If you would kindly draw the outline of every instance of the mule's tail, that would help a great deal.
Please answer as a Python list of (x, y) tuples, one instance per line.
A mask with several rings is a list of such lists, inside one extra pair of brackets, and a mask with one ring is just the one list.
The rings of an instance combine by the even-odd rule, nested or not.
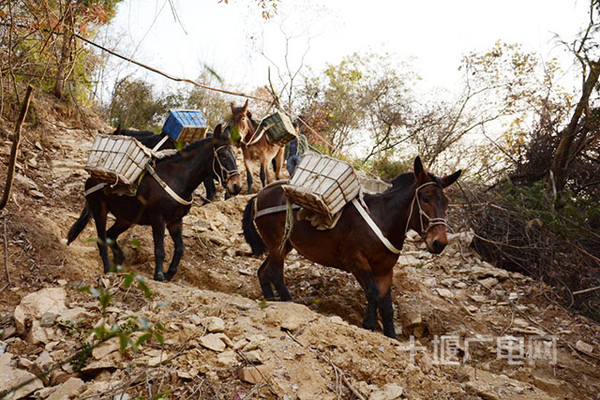
[(242, 223), (243, 231), (246, 241), (250, 246), (254, 255), (259, 256), (265, 253), (267, 249), (262, 239), (259, 234), (254, 222), (254, 204), (256, 200), (256, 196), (249, 200), (244, 211)]
[(79, 235), (87, 225), (91, 217), (90, 206), (86, 199), (84, 210), (83, 208), (81, 214), (78, 219), (69, 230), (67, 238), (68, 240), (67, 245), (74, 241)]

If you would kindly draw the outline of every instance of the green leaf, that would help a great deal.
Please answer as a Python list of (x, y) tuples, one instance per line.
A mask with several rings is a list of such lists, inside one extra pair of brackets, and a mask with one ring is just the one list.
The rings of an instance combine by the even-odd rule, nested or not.
[(136, 278), (138, 282), (138, 286), (139, 286), (143, 293), (146, 298), (150, 299), (152, 296), (151, 292), (145, 281), (145, 280), (142, 276), (138, 275), (136, 275)]
[(154, 332), (154, 336), (158, 343), (162, 345), (164, 344), (164, 337), (160, 332), (156, 331)]
[(131, 339), (128, 334), (123, 333), (125, 332), (120, 332), (118, 336), (119, 336), (120, 352), (122, 354), (124, 353), (129, 343), (132, 342)]
[(138, 338), (136, 342), (136, 346), (138, 346), (148, 341), (152, 338), (152, 333), (149, 332), (142, 335)]
[(146, 331), (150, 329), (150, 325), (148, 319), (144, 317), (139, 317), (137, 318), (138, 324), (142, 330)]
[(134, 238), (130, 240), (132, 241), (131, 242), (134, 247), (139, 250), (141, 247), (141, 242), (138, 240)]
[(126, 274), (124, 278), (124, 286), (127, 290), (131, 286), (134, 280), (134, 274), (132, 273), (128, 273), (130, 274)]

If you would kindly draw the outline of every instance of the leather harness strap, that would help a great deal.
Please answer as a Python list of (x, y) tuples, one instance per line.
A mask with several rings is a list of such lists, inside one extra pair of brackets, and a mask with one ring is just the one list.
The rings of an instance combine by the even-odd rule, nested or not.
[[(254, 220), (262, 216), (271, 214), (276, 213), (283, 212), (287, 210), (287, 205), (284, 204), (279, 206), (269, 207), (265, 209), (259, 210), (255, 210), (254, 216)], [(293, 204), (291, 209), (298, 209), (302, 208), (299, 205)], [(254, 204), (256, 208), (256, 201), (255, 201)]]
[(359, 213), (367, 223), (371, 229), (385, 246), (387, 249), (393, 253), (398, 254), (402, 251), (398, 249), (385, 237), (380, 229), (373, 220), (367, 212), (361, 205), (356, 198), (351, 201), (352, 203)]
[(163, 189), (176, 201), (181, 204), (185, 206), (192, 204), (192, 200), (189, 201), (182, 198), (176, 193), (158, 176), (153, 167), (149, 164), (147, 164), (146, 169)]
[(91, 194), (102, 189), (106, 186), (108, 186), (108, 184), (106, 183), (100, 183), (96, 185), (85, 191), (84, 194), (86, 197)]

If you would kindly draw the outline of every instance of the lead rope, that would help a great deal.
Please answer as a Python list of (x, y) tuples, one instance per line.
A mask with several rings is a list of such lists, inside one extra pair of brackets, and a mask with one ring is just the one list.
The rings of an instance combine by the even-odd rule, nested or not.
[[(442, 225), (447, 226), (446, 218), (432, 218), (428, 215), (424, 211), (418, 198), (418, 191), (424, 187), (430, 185), (437, 185), (437, 182), (428, 182), (421, 185), (415, 189), (415, 194), (411, 203), (408, 220), (407, 221), (405, 231), (405, 236), (409, 229), (409, 223), (413, 212), (415, 201), (419, 211), (419, 219), (421, 230), (421, 232), (425, 231), (426, 232), (434, 226), (437, 225)], [(427, 221), (427, 226), (424, 230), (423, 224), (423, 217), (425, 217)]]

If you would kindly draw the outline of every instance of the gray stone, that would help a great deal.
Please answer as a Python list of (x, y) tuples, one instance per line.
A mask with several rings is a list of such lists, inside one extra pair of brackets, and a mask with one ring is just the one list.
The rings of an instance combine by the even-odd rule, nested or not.
[(404, 388), (400, 384), (394, 383), (388, 383), (383, 386), (383, 388), (373, 391), (369, 396), (369, 400), (394, 400), (399, 399), (403, 396)]
[(27, 324), (34, 320), (39, 320), (44, 313), (53, 313), (59, 315), (68, 309), (65, 304), (66, 300), (66, 291), (61, 287), (59, 288), (48, 288), (29, 294), (23, 298), (20, 304), (14, 309), (14, 318), (16, 323), (17, 331), (21, 334), (25, 334)]
[(209, 317), (202, 318), (201, 323), (210, 333), (221, 332), (223, 332), (225, 328), (225, 323), (222, 319), (218, 317), (211, 316)]
[(25, 382), (33, 379), (31, 382), (15, 390), (8, 393), (2, 400), (17, 400), (23, 398), (44, 387), (43, 383), (39, 379), (35, 379), (35, 375), (23, 370), (13, 368), (10, 364), (13, 355), (10, 353), (5, 353), (0, 356), (0, 392), (4, 392)]
[(56, 390), (53, 394), (49, 396), (47, 400), (65, 400), (74, 398), (80, 392), (84, 385), (84, 383), (80, 378), (71, 377), (65, 382), (59, 385)]
[(199, 343), (204, 347), (211, 350), (218, 352), (222, 352), (225, 350), (226, 346), (225, 342), (221, 338), (218, 334), (209, 334), (199, 338)]

